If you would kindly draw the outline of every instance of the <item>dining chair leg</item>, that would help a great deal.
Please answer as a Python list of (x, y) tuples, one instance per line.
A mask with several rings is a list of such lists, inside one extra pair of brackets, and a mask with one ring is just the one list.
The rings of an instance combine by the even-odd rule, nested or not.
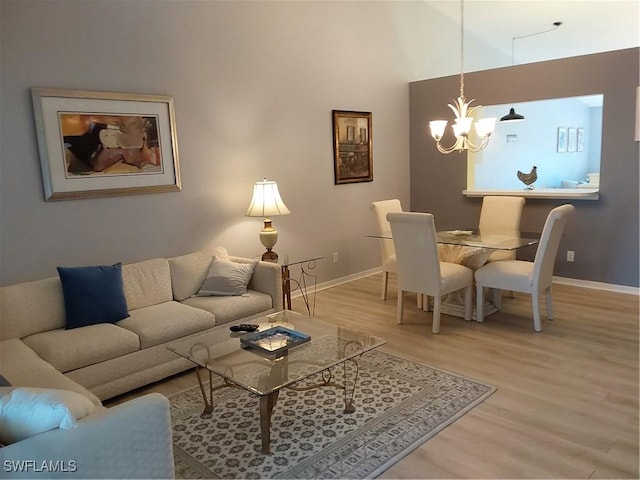
[(491, 288), (491, 293), (492, 301), (495, 307), (499, 310), (501, 310), (502, 298), (502, 290), (495, 288)]
[(537, 333), (542, 331), (541, 324), (540, 308), (539, 301), (539, 292), (533, 292), (532, 295), (533, 320), (534, 324), (534, 329)]
[(476, 321), (480, 323), (484, 322), (484, 316), (483, 312), (484, 304), (484, 287), (478, 283), (476, 287), (477, 288), (476, 295)]
[(434, 299), (433, 319), (432, 326), (432, 333), (437, 334), (439, 333), (440, 323), (440, 317), (441, 303), (442, 297), (435, 294)]
[(389, 272), (387, 271), (383, 271), (382, 279), (382, 283), (381, 300), (386, 300), (387, 298), (387, 294), (388, 280)]
[(473, 288), (470, 284), (469, 286), (465, 288), (465, 308), (464, 317), (466, 321), (471, 321), (472, 317), (472, 313), (473, 305), (472, 306), (473, 298)]
[(430, 302), (430, 298), (429, 296), (425, 294), (421, 294), (422, 299), (421, 300), (421, 304), (419, 308), (426, 312), (430, 311), (430, 306), (431, 308)]
[(549, 320), (553, 320), (554, 318), (553, 306), (552, 301), (552, 292), (551, 287), (548, 287), (545, 292), (546, 301), (547, 313), (547, 317)]
[(402, 325), (403, 321), (403, 311), (404, 295), (404, 291), (400, 289), (398, 289), (397, 300), (397, 323)]

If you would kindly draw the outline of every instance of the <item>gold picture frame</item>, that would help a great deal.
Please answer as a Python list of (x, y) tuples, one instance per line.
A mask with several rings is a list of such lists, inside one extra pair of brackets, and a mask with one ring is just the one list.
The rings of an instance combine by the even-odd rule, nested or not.
[(42, 88), (31, 89), (45, 200), (49, 201), (179, 191), (181, 187), (174, 107), (172, 96)]
[(335, 185), (373, 181), (372, 150), (372, 113), (350, 111), (332, 110), (333, 124), (334, 156), (334, 175)]

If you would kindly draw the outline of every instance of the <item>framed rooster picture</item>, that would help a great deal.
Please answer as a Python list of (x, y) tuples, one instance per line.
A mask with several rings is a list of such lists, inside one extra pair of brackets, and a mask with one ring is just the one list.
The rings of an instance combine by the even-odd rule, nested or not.
[(71, 90), (32, 88), (32, 96), (44, 190), (46, 201), (175, 191), (180, 190), (180, 179), (173, 99), (169, 96)]

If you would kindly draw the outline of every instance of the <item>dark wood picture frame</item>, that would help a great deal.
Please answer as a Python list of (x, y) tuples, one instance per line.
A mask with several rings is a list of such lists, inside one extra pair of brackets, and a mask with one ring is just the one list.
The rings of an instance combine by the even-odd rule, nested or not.
[(335, 185), (365, 182), (373, 182), (372, 149), (372, 113), (351, 111), (332, 110), (334, 150), (334, 163)]

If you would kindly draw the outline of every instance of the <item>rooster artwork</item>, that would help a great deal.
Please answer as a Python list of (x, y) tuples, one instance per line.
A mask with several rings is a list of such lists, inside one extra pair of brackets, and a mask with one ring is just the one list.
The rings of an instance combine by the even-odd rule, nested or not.
[(533, 184), (537, 179), (537, 166), (533, 166), (531, 171), (528, 173), (524, 173), (518, 170), (517, 175), (518, 179), (526, 185), (526, 189), (530, 190), (534, 189)]

